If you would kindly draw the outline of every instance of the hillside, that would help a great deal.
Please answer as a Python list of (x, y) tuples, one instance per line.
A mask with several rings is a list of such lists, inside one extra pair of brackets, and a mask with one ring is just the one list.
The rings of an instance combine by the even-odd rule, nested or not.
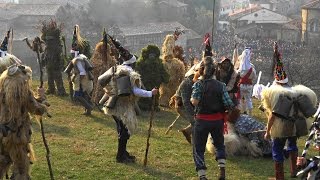
[[(194, 165), (192, 157), (192, 148), (177, 130), (188, 124), (181, 119), (168, 135), (164, 134), (167, 128), (176, 117), (175, 113), (167, 109), (165, 109), (155, 114), (154, 124), (150, 141), (151, 143), (147, 168), (143, 168), (143, 161), (146, 145), (147, 132), (149, 124), (149, 113), (145, 113), (139, 117), (140, 124), (138, 132), (132, 136), (128, 144), (128, 151), (137, 156), (138, 161), (134, 164), (122, 164), (116, 163), (115, 159), (117, 143), (117, 135), (114, 121), (109, 117), (104, 115), (98, 111), (94, 111), (91, 117), (80, 115), (83, 111), (81, 107), (73, 104), (69, 101), (69, 97), (60, 98), (55, 96), (48, 96), (48, 99), (51, 104), (50, 113), (54, 116), (50, 119), (44, 117), (44, 125), (46, 133), (46, 137), (51, 151), (51, 158), (55, 179), (99, 180), (112, 179), (197, 179)], [(266, 179), (274, 174), (273, 169), (273, 161), (269, 158), (260, 158), (260, 159), (241, 157), (228, 157), (227, 162), (227, 178), (235, 180), (238, 179)], [(45, 149), (41, 137), (39, 126), (35, 121), (33, 124), (33, 135), (32, 139), (37, 159), (32, 168), (32, 179), (50, 179), (49, 173), (45, 156)], [(206, 158), (208, 169), (208, 179), (217, 179), (218, 168), (213, 156), (207, 153)], [(289, 162), (286, 161), (285, 177), (289, 178)], [(299, 154), (301, 153), (305, 137), (299, 140), (300, 148)], [(262, 113), (255, 111), (254, 116), (265, 119)], [(254, 106), (257, 107), (256, 101)]]

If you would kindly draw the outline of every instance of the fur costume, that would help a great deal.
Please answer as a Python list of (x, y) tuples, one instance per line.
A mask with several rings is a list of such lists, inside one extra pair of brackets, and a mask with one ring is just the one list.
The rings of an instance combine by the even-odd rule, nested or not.
[(41, 38), (45, 43), (46, 47), (43, 54), (42, 61), (43, 61), (42, 65), (46, 67), (48, 79), (48, 88), (47, 93), (50, 94), (55, 94), (56, 90), (55, 86), (57, 87), (58, 95), (62, 96), (66, 94), (63, 82), (61, 70), (63, 69), (64, 65), (64, 61), (62, 57), (62, 53), (61, 34), (62, 28), (61, 23), (59, 26), (56, 21), (52, 20), (49, 22), (43, 21), (41, 29)]
[(174, 57), (174, 53), (173, 51), (175, 46), (175, 42), (174, 35), (167, 35), (163, 44), (162, 49), (162, 58), (164, 66), (166, 70), (169, 74), (169, 82), (161, 85), (159, 90), (160, 96), (160, 105), (164, 106), (168, 106), (169, 104), (170, 99), (175, 93), (175, 91), (184, 78), (185, 72), (185, 67), (183, 63), (178, 59)]
[(109, 44), (108, 44), (106, 48), (106, 43), (102, 42), (98, 42), (96, 46), (92, 57), (91, 60), (93, 67), (94, 67), (92, 71), (94, 79), (93, 82), (94, 86), (93, 89), (92, 98), (92, 102), (98, 104), (100, 99), (102, 98), (104, 94), (104, 90), (103, 89), (97, 82), (98, 77), (105, 72), (112, 66), (115, 64), (115, 61), (111, 55), (111, 50)]
[[(226, 154), (229, 156), (234, 156), (241, 155), (255, 157), (260, 157), (264, 155), (271, 155), (271, 142), (264, 140), (264, 131), (259, 130), (264, 130), (266, 126), (262, 123), (247, 115), (241, 115), (235, 123), (228, 123), (228, 134), (224, 134), (225, 142)], [(214, 153), (215, 151), (212, 140), (210, 135), (207, 142), (207, 148), (210, 153)], [(249, 133), (253, 131), (255, 133)]]
[(0, 56), (0, 75), (11, 65), (15, 64), (20, 65), (22, 63), (20, 59), (19, 59), (15, 56), (11, 54), (9, 54), (7, 53), (5, 57), (1, 58)]
[[(293, 87), (290, 89), (283, 87), (279, 85), (273, 85), (269, 88), (266, 88), (266, 89), (262, 91), (262, 103), (266, 113), (267, 117), (273, 112), (275, 106), (278, 101), (281, 94), (287, 95), (287, 96), (291, 98), (295, 98), (299, 96), (300, 95), (305, 95), (310, 99), (313, 106), (315, 107), (317, 102), (317, 97), (315, 93), (310, 89), (309, 88), (302, 85), (298, 85)], [(275, 115), (275, 119), (273, 124), (271, 128), (271, 136), (272, 138), (288, 136), (294, 136), (296, 132), (295, 131), (295, 126), (292, 132), (292, 134), (286, 134), (289, 132), (283, 132), (283, 128), (286, 128), (286, 123), (282, 119)], [(311, 124), (310, 119), (307, 119), (307, 125), (309, 128)], [(303, 117), (304, 117), (302, 113), (299, 110), (299, 115)]]
[[(158, 47), (154, 45), (148, 45), (148, 46), (142, 49), (142, 52), (140, 57), (137, 62), (136, 66), (136, 70), (141, 76), (145, 89), (151, 89), (155, 87), (159, 87), (163, 83), (168, 83), (169, 79), (169, 75), (166, 71), (164, 67), (163, 63), (160, 58), (160, 51)], [(151, 110), (152, 103), (152, 99), (148, 98), (140, 98), (139, 103), (139, 107), (143, 110)], [(157, 96), (155, 108), (158, 109), (159, 101), (159, 96)]]
[(91, 94), (93, 87), (93, 82), (90, 78), (88, 74), (90, 73), (86, 72), (88, 73), (81, 79), (80, 77), (80, 73), (79, 70), (76, 65), (79, 60), (80, 62), (87, 71), (88, 66), (87, 68), (86, 66), (88, 65), (84, 62), (88, 60), (87, 59), (84, 55), (80, 54), (80, 55), (76, 57), (72, 60), (73, 68), (74, 66), (72, 78), (73, 88), (74, 91), (80, 91), (80, 86), (82, 91), (82, 92), (86, 92), (89, 94)]
[(180, 60), (184, 65), (185, 67), (185, 72), (189, 71), (188, 70), (188, 65), (185, 59), (184, 55), (184, 51), (182, 46), (180, 46), (176, 45), (174, 48), (174, 58), (176, 58)]
[(45, 111), (45, 107), (36, 101), (31, 90), (29, 83), (31, 76), (31, 69), (28, 67), (16, 66), (12, 66), (3, 72), (0, 78), (0, 126), (6, 130), (6, 133), (3, 133), (0, 139), (0, 179), (3, 179), (10, 166), (12, 165), (12, 179), (19, 180), (30, 180), (30, 164), (34, 159), (33, 150), (31, 144), (31, 122), (29, 114), (30, 113), (38, 115), (42, 115)]
[[(135, 104), (138, 99), (134, 94), (130, 94), (132, 95), (118, 97), (115, 107), (111, 109), (106, 107), (103, 108), (105, 114), (109, 115), (113, 115), (118, 117), (122, 120), (131, 135), (135, 130), (136, 130), (138, 121), (136, 115), (135, 108)], [(140, 75), (136, 72), (132, 71), (129, 71), (126, 66), (120, 65), (118, 65), (116, 69), (115, 76), (111, 78), (116, 78), (123, 75), (129, 75), (130, 77), (131, 87), (136, 86), (140, 89), (142, 87), (142, 83)], [(105, 88), (106, 92), (109, 96), (109, 97), (113, 96), (117, 94), (116, 90), (118, 89), (114, 86), (116, 86), (113, 80), (111, 80), (107, 85)]]

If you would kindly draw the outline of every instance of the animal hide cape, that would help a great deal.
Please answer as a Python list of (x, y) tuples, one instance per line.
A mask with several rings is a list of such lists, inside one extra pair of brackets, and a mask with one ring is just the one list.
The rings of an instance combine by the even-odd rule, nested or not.
[(81, 62), (84, 68), (86, 68), (85, 66), (85, 62), (87, 57), (81, 54), (77, 57), (76, 57), (72, 60), (73, 66), (73, 74), (71, 80), (72, 78), (73, 90), (75, 91), (79, 91), (81, 86), (83, 92), (87, 92), (88, 94), (92, 94), (91, 93), (93, 89), (93, 81), (89, 79), (88, 72), (86, 73), (88, 74), (83, 77), (84, 78), (80, 78), (80, 72), (77, 67), (76, 63), (79, 61)]
[[(241, 135), (238, 135), (233, 125), (234, 124), (228, 123), (228, 134), (225, 134), (224, 136), (225, 152), (227, 156), (235, 156), (240, 155), (256, 157), (261, 157), (263, 154), (262, 150), (258, 147), (258, 144), (249, 140), (248, 138)], [(207, 141), (206, 148), (210, 154), (215, 154), (215, 149), (211, 135), (209, 134)]]
[[(273, 85), (269, 88), (267, 88), (262, 91), (262, 103), (266, 114), (268, 118), (271, 113), (272, 113), (279, 99), (280, 95), (285, 95), (292, 98), (295, 98), (301, 95), (305, 95), (310, 99), (313, 106), (315, 107), (317, 102), (317, 97), (314, 91), (307, 87), (302, 85), (298, 85), (294, 86), (291, 88), (286, 88), (279, 85)], [(283, 137), (283, 128), (285, 128), (286, 123), (280, 118), (276, 116), (273, 124), (271, 128), (271, 137), (274, 138), (279, 137)], [(310, 127), (312, 123), (310, 119), (307, 119), (307, 127)], [(295, 126), (292, 133), (293, 137), (294, 136), (296, 132), (295, 131)], [(300, 116), (304, 117), (302, 113), (300, 111), (298, 112)]]
[(0, 74), (6, 70), (10, 65), (16, 64), (20, 64), (22, 63), (20, 59), (19, 59), (15, 56), (11, 54), (9, 54), (7, 53), (5, 57), (1, 58), (3, 57), (0, 57)]

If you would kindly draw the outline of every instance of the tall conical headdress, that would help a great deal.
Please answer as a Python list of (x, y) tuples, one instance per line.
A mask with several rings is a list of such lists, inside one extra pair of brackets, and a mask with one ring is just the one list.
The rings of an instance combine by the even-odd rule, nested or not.
[(0, 50), (3, 51), (7, 51), (8, 49), (8, 44), (10, 36), (10, 32), (12, 31), (8, 30), (6, 35), (0, 46)]
[(122, 46), (118, 40), (109, 35), (109, 37), (112, 42), (118, 51), (120, 55), (120, 57), (124, 60), (123, 64), (134, 64), (132, 63), (136, 62), (136, 57), (129, 52), (129, 51)]
[(204, 57), (208, 56), (212, 57), (213, 56), (212, 52), (212, 48), (210, 42), (210, 34), (208, 33), (206, 33), (204, 39), (205, 49), (204, 53)]
[(102, 37), (103, 35), (102, 42), (106, 44), (108, 43), (108, 38), (105, 27), (103, 30)]
[(278, 50), (278, 45), (276, 41), (274, 44), (274, 61), (275, 65), (274, 68), (274, 72), (275, 82), (279, 83), (283, 83), (283, 84), (288, 82), (288, 78), (286, 72), (285, 73), (284, 68), (281, 55)]

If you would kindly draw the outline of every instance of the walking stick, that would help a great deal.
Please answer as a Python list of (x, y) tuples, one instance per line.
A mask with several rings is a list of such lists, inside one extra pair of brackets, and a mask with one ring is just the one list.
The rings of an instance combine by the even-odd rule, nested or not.
[[(70, 73), (68, 73), (67, 76), (69, 88), (69, 95), (72, 102), (74, 102), (73, 96), (74, 92), (73, 90), (73, 86)], [(61, 38), (63, 43), (64, 49), (64, 56), (65, 60), (67, 63), (68, 66), (70, 62), (71, 63), (73, 62), (71, 62), (72, 60), (69, 61), (68, 58), (67, 53), (67, 49), (65, 40), (65, 36), (61, 36), (63, 37)]]
[[(46, 157), (49, 170), (51, 180), (54, 180), (54, 178), (51, 164), (50, 157), (50, 152), (49, 147), (46, 140), (45, 136), (43, 123), (42, 120), (42, 116), (38, 116), (39, 121), (40, 123), (40, 127), (43, 141), (46, 151)], [(42, 62), (40, 58), (39, 48), (37, 48), (37, 52), (36, 50), (39, 65), (40, 71), (40, 84), (39, 89), (42, 89), (43, 87), (43, 75)], [(49, 118), (50, 117), (52, 116), (48, 114)]]
[(156, 99), (155, 95), (153, 95), (152, 98), (152, 104), (150, 117), (149, 122), (148, 136), (147, 139), (146, 148), (144, 162), (144, 167), (146, 167), (148, 159), (148, 153), (150, 144), (149, 142), (151, 134), (151, 131), (153, 123), (155, 105)]
[(169, 125), (165, 133), (167, 135), (169, 132), (173, 127), (176, 122), (180, 117), (180, 113), (171, 124), (170, 127)]

